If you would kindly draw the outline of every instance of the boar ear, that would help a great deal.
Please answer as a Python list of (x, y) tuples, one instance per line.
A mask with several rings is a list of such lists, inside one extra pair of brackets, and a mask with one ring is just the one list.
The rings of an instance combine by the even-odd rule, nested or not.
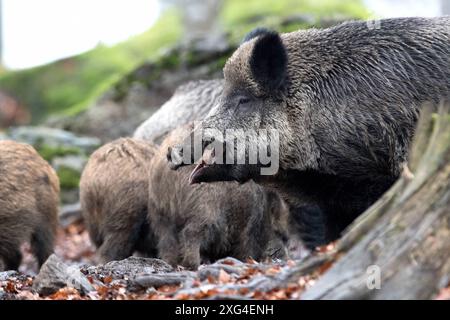
[(286, 77), (287, 57), (286, 51), (279, 34), (275, 32), (270, 32), (259, 36), (255, 43), (250, 59), (250, 65), (252, 74), (255, 80), (266, 90), (270, 92), (276, 91), (280, 89), (284, 82)]
[(246, 35), (242, 41), (241, 44), (242, 44), (251, 40), (259, 36), (272, 33), (273, 31), (263, 27), (258, 27), (246, 34)]

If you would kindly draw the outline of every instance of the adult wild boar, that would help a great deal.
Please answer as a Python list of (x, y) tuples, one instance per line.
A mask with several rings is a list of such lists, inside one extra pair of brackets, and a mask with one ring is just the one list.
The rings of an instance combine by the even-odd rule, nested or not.
[[(323, 30), (313, 29), (281, 34), (274, 32), (260, 32), (240, 46), (228, 61), (224, 69), (225, 84), (221, 100), (203, 121), (203, 126), (193, 131), (193, 136), (200, 134), (201, 129), (210, 128), (223, 132), (227, 129), (242, 129), (236, 140), (245, 141), (246, 131), (260, 129), (275, 130), (279, 135), (278, 155), (280, 171), (276, 177), (268, 178), (260, 175), (260, 164), (213, 164), (199, 165), (193, 173), (191, 182), (234, 180), (245, 181), (251, 178), (261, 181), (269, 180), (290, 197), (290, 208), (308, 245), (312, 247), (336, 239), (344, 228), (386, 191), (398, 177), (407, 158), (410, 144), (421, 107), (426, 102), (435, 103), (450, 94), (450, 17), (435, 18), (405, 18), (381, 20), (377, 22), (349, 22)], [(227, 154), (235, 152), (225, 137), (215, 137), (214, 143), (224, 142)], [(211, 145), (212, 137), (205, 133), (203, 137), (202, 150)], [(249, 146), (259, 144), (255, 138), (247, 137)], [(170, 156), (178, 161), (181, 156), (179, 152), (171, 152)], [(304, 198), (307, 203), (308, 214), (304, 214)], [(190, 148), (190, 141), (185, 141), (184, 150)], [(216, 150), (216, 159), (223, 155)]]

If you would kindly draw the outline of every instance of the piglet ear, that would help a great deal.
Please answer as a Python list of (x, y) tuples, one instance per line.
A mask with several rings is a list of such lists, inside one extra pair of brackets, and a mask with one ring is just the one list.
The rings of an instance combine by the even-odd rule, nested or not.
[(250, 59), (250, 65), (253, 78), (261, 85), (263, 89), (268, 91), (268, 93), (273, 93), (281, 88), (286, 78), (287, 60), (287, 53), (279, 34), (275, 32), (267, 32), (257, 37)]

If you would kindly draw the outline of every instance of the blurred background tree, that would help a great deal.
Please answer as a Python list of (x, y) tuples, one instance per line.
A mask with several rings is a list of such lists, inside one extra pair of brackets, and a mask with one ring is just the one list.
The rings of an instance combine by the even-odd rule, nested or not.
[(221, 47), (226, 40), (224, 37), (224, 31), (219, 18), (221, 12), (223, 8), (224, 0), (165, 0), (169, 3), (175, 4), (181, 14), (181, 18), (183, 31), (183, 41), (188, 45), (196, 45), (206, 50)]

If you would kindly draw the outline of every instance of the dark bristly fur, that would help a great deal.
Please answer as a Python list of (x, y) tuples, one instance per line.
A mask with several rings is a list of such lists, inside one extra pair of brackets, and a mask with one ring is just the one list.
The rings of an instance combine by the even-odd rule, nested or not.
[(267, 256), (284, 257), (288, 231), (288, 209), (276, 192), (266, 190), (251, 181), (241, 185), (235, 182), (221, 182), (209, 184), (189, 185), (189, 176), (193, 166), (174, 171), (169, 169), (166, 158), (167, 148), (181, 141), (190, 131), (192, 127), (186, 126), (173, 131), (163, 142), (159, 153), (155, 155), (150, 166), (149, 201), (149, 220), (159, 241), (158, 249), (161, 258), (173, 265), (181, 265), (195, 270), (202, 261), (210, 261), (229, 256), (244, 260), (249, 257), (259, 260)]
[(24, 242), (30, 242), (32, 251), (40, 266), (45, 262), (49, 255), (53, 252), (54, 240), (58, 223), (59, 181), (57, 175), (50, 166), (31, 146), (11, 141), (0, 141), (0, 270), (17, 270), (20, 265), (22, 258), (20, 247)]
[(151, 257), (156, 256), (156, 247), (152, 232), (147, 221), (148, 183), (148, 165), (155, 152), (153, 145), (137, 140), (127, 138), (117, 140), (102, 147), (93, 153), (82, 175), (80, 183), (80, 197), (83, 215), (92, 241), (98, 248), (98, 256), (101, 262), (106, 262), (114, 260), (121, 260), (130, 256), (136, 251)]
[(255, 43), (253, 53), (250, 59), (250, 67), (253, 75), (261, 87), (268, 92), (276, 92), (284, 82), (286, 77), (287, 57), (282, 41), (277, 32), (267, 32), (261, 36), (261, 39)]
[[(307, 212), (322, 212), (316, 214), (305, 214), (293, 204), (290, 209), (297, 218), (304, 238), (313, 239), (308, 245), (312, 247), (337, 238), (344, 227), (369, 206), (397, 179), (407, 158), (410, 144), (421, 107), (426, 102), (436, 103), (450, 94), (450, 17), (434, 18), (405, 18), (380, 20), (376, 28), (372, 22), (349, 22), (327, 29), (312, 29), (277, 35), (272, 32), (260, 34), (255, 38), (242, 44), (228, 61), (224, 69), (225, 85), (221, 103), (204, 119), (203, 128), (226, 129), (277, 129), (280, 135), (280, 170), (278, 187), (283, 194), (298, 194), (291, 202), (303, 201), (303, 196), (313, 201)], [(234, 166), (229, 178), (244, 181), (249, 178), (260, 179), (259, 175), (245, 166)], [(225, 181), (223, 170), (217, 165), (217, 176), (211, 166), (199, 181)], [(319, 219), (324, 227), (306, 227), (319, 224), (308, 220), (310, 216), (315, 220)], [(285, 69), (281, 68), (278, 60), (283, 61), (285, 54), (288, 61)], [(274, 79), (286, 79), (274, 90)]]

